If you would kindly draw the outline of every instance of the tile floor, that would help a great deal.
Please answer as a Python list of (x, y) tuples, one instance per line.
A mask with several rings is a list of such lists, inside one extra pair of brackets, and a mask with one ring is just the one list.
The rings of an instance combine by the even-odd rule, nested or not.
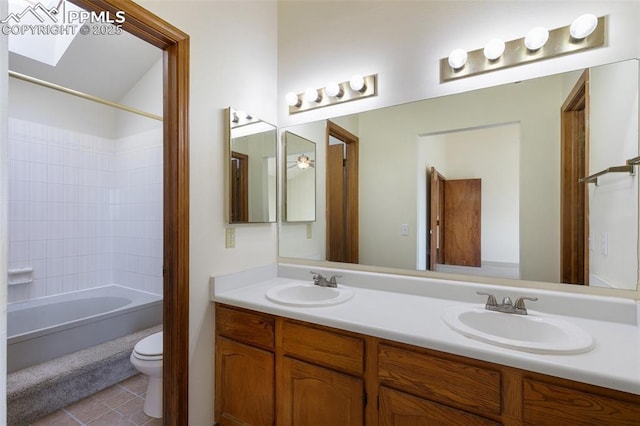
[(143, 405), (147, 382), (147, 377), (141, 374), (132, 377), (49, 415), (35, 422), (31, 426), (123, 426), (144, 425), (149, 426), (162, 424), (161, 419), (156, 419), (146, 416), (143, 412)]

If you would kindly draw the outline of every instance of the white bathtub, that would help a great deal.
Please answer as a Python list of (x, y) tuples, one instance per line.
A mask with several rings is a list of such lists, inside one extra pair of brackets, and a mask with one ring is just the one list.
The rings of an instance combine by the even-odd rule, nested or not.
[(12, 372), (139, 331), (162, 322), (162, 298), (159, 296), (115, 285), (91, 289), (8, 304), (7, 325), (7, 371)]

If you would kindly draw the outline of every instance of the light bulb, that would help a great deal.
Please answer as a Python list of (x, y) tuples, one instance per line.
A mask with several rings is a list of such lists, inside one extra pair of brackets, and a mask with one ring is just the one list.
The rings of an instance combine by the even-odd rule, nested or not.
[(496, 38), (489, 41), (486, 45), (484, 49), (484, 56), (491, 61), (497, 60), (503, 53), (505, 49), (505, 43), (501, 40)]
[(542, 27), (535, 27), (526, 34), (524, 41), (526, 48), (532, 51), (535, 51), (543, 47), (548, 40), (549, 36), (549, 32), (546, 28)]
[(366, 90), (366, 86), (365, 81), (363, 76), (358, 74), (354, 74), (351, 78), (349, 82), (350, 88), (355, 91), (364, 92), (362, 91)]
[(322, 99), (317, 89), (310, 87), (305, 90), (304, 94), (304, 98), (305, 102), (309, 103), (318, 102)]
[(236, 113), (239, 120), (245, 120), (247, 119), (247, 115), (244, 111), (240, 110), (239, 109)]
[(598, 23), (598, 19), (595, 15), (591, 14), (585, 14), (580, 16), (574, 20), (570, 27), (570, 34), (572, 38), (579, 40), (584, 38), (590, 35), (597, 27)]
[(467, 52), (462, 49), (454, 49), (450, 54), (448, 58), (448, 62), (451, 67), (455, 70), (462, 68), (466, 64), (468, 56)]
[(290, 92), (286, 94), (285, 99), (288, 105), (292, 107), (296, 106), (300, 106), (301, 103), (297, 94), (293, 92)]
[(338, 98), (342, 97), (344, 92), (343, 91), (339, 84), (335, 82), (329, 82), (325, 87), (325, 92), (328, 96), (333, 97), (338, 97)]

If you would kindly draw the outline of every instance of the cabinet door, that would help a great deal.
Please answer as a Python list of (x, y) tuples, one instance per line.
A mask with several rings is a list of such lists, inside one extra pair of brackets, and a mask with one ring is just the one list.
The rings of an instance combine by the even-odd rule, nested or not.
[(379, 426), (448, 426), (452, 425), (481, 426), (497, 425), (497, 423), (454, 408), (449, 407), (401, 392), (381, 386), (379, 396), (380, 400), (379, 415)]
[(285, 426), (350, 425), (362, 425), (364, 418), (364, 388), (362, 380), (348, 375), (287, 357), (283, 357), (282, 382), (278, 388), (281, 392), (280, 421), (278, 423)]
[(215, 418), (221, 426), (234, 425), (272, 426), (275, 421), (274, 391), (275, 393), (274, 358), (272, 353), (238, 343), (219, 337), (216, 344)]

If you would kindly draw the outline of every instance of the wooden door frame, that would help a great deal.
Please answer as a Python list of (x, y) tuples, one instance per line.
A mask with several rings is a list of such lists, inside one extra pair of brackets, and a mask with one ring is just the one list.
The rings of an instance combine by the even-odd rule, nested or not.
[[(358, 209), (359, 201), (358, 182), (359, 170), (359, 138), (333, 122), (327, 120), (326, 131), (326, 153), (328, 150), (330, 135), (342, 141), (346, 144), (346, 153), (347, 159), (346, 176), (347, 182), (345, 206), (346, 212), (346, 255), (348, 263), (359, 263), (359, 214)], [(327, 232), (325, 244), (328, 251), (329, 233), (329, 226), (326, 226)], [(325, 200), (329, 199), (328, 194), (325, 194)]]
[(189, 134), (188, 130), (189, 94), (189, 36), (175, 27), (130, 0), (69, 0), (86, 10), (98, 12), (107, 11), (113, 16), (119, 11), (125, 11), (125, 21), (122, 25), (124, 30), (163, 50), (163, 135), (164, 175), (163, 230), (164, 234), (163, 269), (163, 425), (177, 426), (188, 424), (189, 306)]
[[(565, 283), (589, 285), (589, 221), (588, 188), (586, 183), (579, 183), (578, 179), (583, 178), (588, 175), (590, 138), (589, 123), (589, 69), (583, 72), (567, 97), (561, 108), (561, 258), (561, 282)], [(584, 159), (585, 176), (581, 176), (576, 167), (577, 157), (580, 142), (570, 135), (574, 134), (574, 127), (568, 115), (576, 111), (584, 111)], [(582, 262), (576, 260), (578, 255), (583, 257)]]
[(444, 183), (447, 179), (433, 167), (430, 167), (430, 174), (429, 199), (429, 242), (430, 249), (429, 258), (429, 270), (436, 271), (437, 263), (443, 263), (444, 241), (442, 237), (442, 231), (444, 227), (444, 216), (443, 212), (444, 196)]

